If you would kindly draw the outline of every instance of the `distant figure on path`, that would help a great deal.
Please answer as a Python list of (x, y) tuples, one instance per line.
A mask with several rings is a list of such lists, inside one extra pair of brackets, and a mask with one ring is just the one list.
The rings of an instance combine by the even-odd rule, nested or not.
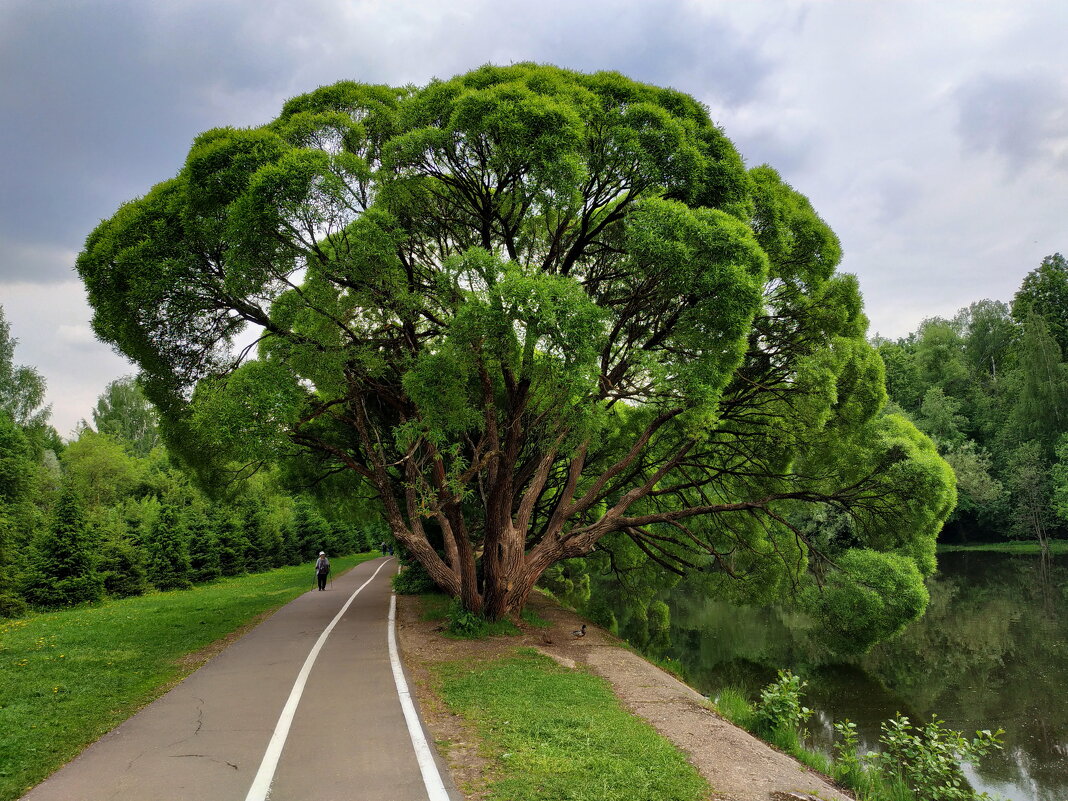
[(315, 569), (318, 585), (318, 590), (323, 592), (326, 588), (327, 578), (330, 568), (330, 564), (325, 552), (321, 551), (315, 565)]

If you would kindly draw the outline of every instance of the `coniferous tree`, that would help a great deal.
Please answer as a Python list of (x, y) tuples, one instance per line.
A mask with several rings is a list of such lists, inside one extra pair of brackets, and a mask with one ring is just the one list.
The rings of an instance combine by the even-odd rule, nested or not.
[(265, 508), (264, 499), (250, 496), (238, 505), (238, 515), (243, 523), (245, 536), (248, 543), (245, 555), (245, 568), (251, 572), (265, 571), (282, 564), (282, 538), (280, 532), (274, 529)]
[(153, 585), (162, 590), (185, 589), (191, 586), (190, 575), (190, 559), (188, 547), (188, 536), (178, 510), (174, 503), (164, 503), (145, 543), (149, 578)]
[(307, 561), (315, 558), (320, 550), (325, 550), (329, 544), (330, 534), (329, 525), (312, 502), (305, 498), (299, 498), (296, 503), (294, 513), (294, 527), (299, 550), (303, 561)]
[(282, 526), (282, 556), (284, 565), (298, 565), (303, 562), (300, 545), (294, 519), (292, 518)]
[(357, 532), (351, 525), (337, 521), (330, 524), (331, 532), (327, 552), (341, 555), (355, 553), (360, 550), (356, 543), (356, 538)]
[(192, 508), (187, 519), (187, 526), (189, 537), (190, 565), (190, 577), (193, 582), (207, 582), (218, 578), (222, 573), (218, 542), (210, 521), (202, 509)]
[(98, 600), (102, 597), (104, 589), (103, 579), (96, 569), (93, 557), (93, 547), (78, 495), (70, 485), (65, 485), (59, 500), (51, 527), (36, 538), (31, 551), (28, 568), (23, 578), (23, 595), (35, 606), (51, 608)]
[(107, 594), (113, 597), (128, 597), (140, 595), (147, 591), (150, 586), (144, 552), (137, 548), (127, 538), (106, 539), (101, 546), (99, 567)]
[(0, 505), (0, 618), (7, 617), (17, 617), (25, 612), (26, 604), (19, 596), (17, 592), (17, 583), (14, 566), (11, 557), (14, 526), (3, 505)]
[(239, 575), (247, 570), (245, 556), (250, 546), (242, 524), (231, 509), (222, 509), (215, 517), (216, 541), (219, 560), (222, 575), (227, 576)]
[(19, 507), (26, 503), (33, 487), (35, 467), (30, 444), (21, 430), (6, 412), (0, 410), (0, 617), (16, 616), (25, 610), (25, 605), (16, 593), (14, 557), (19, 518)]
[(113, 597), (128, 597), (144, 594), (150, 587), (144, 550), (136, 545), (129, 535), (129, 528), (118, 507), (111, 507), (98, 517), (96, 525), (96, 538), (99, 543), (100, 560), (97, 567), (103, 578), (107, 594)]

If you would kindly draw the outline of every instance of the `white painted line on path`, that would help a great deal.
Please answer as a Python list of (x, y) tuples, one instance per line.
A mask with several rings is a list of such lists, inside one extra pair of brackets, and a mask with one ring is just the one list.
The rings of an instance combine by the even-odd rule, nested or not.
[(266, 801), (270, 791), (272, 781), (298, 705), (308, 678), (319, 653), (331, 632), (357, 596), (391, 560), (387, 560), (378, 567), (369, 579), (356, 589), (338, 613), (326, 627), (312, 648), (301, 669), (278, 721), (260, 766), (245, 801)]
[(397, 648), (395, 631), (396, 609), (396, 596), (392, 594), (390, 604), (388, 634), (389, 655), (393, 673), (404, 716), (428, 796), (429, 801), (450, 801), (431, 750), (428, 744), (418, 715), (415, 709), (403, 672)]

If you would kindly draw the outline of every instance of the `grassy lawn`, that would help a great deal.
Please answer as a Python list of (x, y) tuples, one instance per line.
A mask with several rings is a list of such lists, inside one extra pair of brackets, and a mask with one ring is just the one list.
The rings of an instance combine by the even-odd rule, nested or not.
[[(310, 564), (224, 580), (185, 591), (159, 593), (2, 622), (0, 632), (0, 801), (14, 800), (192, 670), (179, 662), (183, 656), (200, 650), (262, 614), (276, 609), (314, 586)], [(335, 574), (376, 556), (377, 552), (332, 560)]]
[[(985, 543), (962, 545), (938, 545), (938, 553), (978, 551), (985, 552), (996, 552), (1012, 554), (1039, 555), (1041, 551), (1039, 544), (1035, 541), (1013, 541), (1015, 542)], [(1068, 554), (1068, 540), (1051, 540), (1050, 545), (1050, 554)]]
[(680, 752), (649, 725), (622, 709), (606, 681), (584, 672), (568, 670), (532, 650), (520, 649), (512, 656), (481, 664), (449, 663), (436, 667), (441, 683), (441, 697), (450, 708), (476, 726), (482, 738), (484, 753), (492, 762), (487, 798), (513, 801), (564, 799), (571, 801), (691, 801), (709, 797), (710, 788)]

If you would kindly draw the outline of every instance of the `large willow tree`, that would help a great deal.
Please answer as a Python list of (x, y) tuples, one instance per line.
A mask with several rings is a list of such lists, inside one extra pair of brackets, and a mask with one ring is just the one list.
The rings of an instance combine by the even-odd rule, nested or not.
[[(786, 591), (820, 584), (825, 608), (908, 593), (898, 623), (924, 609), (917, 577), (933, 569), (934, 538), (954, 502), (953, 477), (927, 440), (902, 418), (879, 415), (885, 396), (882, 362), (865, 341), (866, 322), (855, 278), (837, 273), (839, 242), (806, 201), (767, 166), (748, 171), (733, 146), (694, 98), (610, 73), (585, 74), (530, 64), (486, 68), (417, 89), (342, 82), (288, 101), (277, 120), (260, 128), (210, 130), (197, 138), (179, 175), (126, 205), (91, 234), (77, 265), (89, 289), (96, 332), (139, 364), (147, 394), (160, 407), (168, 440), (196, 461), (212, 457), (250, 465), (305, 453), (325, 472), (350, 472), (374, 489), (394, 535), (444, 590), (491, 619), (519, 611), (542, 572), (559, 560), (589, 554), (606, 535), (624, 536), (667, 571), (690, 567), (742, 578), (756, 572)], [(234, 358), (232, 340), (250, 322), (262, 332), (255, 358)], [(848, 522), (832, 537), (811, 526), (807, 506)]]

